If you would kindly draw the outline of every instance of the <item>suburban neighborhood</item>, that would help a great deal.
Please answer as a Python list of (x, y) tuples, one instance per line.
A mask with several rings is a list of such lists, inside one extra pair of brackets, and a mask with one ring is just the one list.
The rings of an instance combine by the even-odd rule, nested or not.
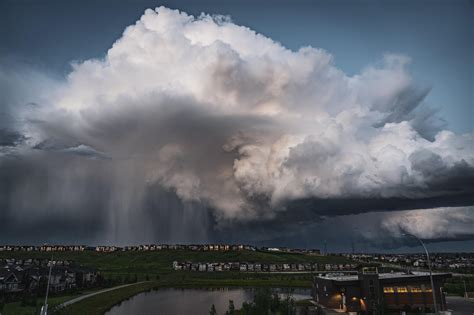
[(48, 259), (0, 259), (0, 294), (5, 295), (17, 295), (27, 292), (32, 294), (45, 291), (48, 280), (49, 270), (52, 263), (51, 274), (49, 280), (49, 290), (53, 293), (59, 293), (74, 289), (94, 287), (100, 279), (100, 274), (97, 270), (88, 267), (76, 266), (73, 262), (59, 260), (50, 262)]
[[(212, 283), (218, 279), (233, 279), (244, 286), (249, 279), (252, 283), (269, 283), (265, 286), (283, 286), (291, 282), (294, 287), (300, 285), (308, 291), (307, 309), (309, 314), (357, 313), (369, 313), (383, 309), (399, 311), (413, 311), (419, 313), (433, 311), (435, 302), (438, 311), (449, 311), (453, 306), (453, 294), (464, 297), (463, 303), (469, 303), (472, 296), (472, 283), (469, 277), (473, 269), (474, 255), (467, 253), (431, 253), (431, 266), (428, 266), (426, 255), (418, 254), (345, 253), (336, 254), (322, 253), (317, 249), (298, 249), (283, 247), (260, 247), (242, 244), (145, 244), (129, 246), (112, 246), (60, 245), (0, 245), (0, 303), (28, 305), (38, 305), (38, 299), (48, 291), (51, 296), (58, 297), (77, 294), (87, 295), (86, 291), (132, 290), (135, 285), (138, 291), (142, 282), (145, 288), (174, 285), (181, 281), (185, 285), (188, 278)], [(432, 277), (427, 271), (430, 267), (433, 271)], [(144, 266), (156, 266), (151, 269)]]

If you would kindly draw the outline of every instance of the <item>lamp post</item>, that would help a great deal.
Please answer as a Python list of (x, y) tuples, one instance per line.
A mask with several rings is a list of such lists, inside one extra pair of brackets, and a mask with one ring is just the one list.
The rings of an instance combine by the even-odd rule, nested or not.
[(467, 300), (468, 297), (466, 283), (465, 279), (463, 277), (464, 292), (464, 298), (466, 298)]
[(424, 249), (425, 252), (427, 257), (427, 261), (429, 272), (430, 279), (432, 291), (433, 300), (434, 306), (434, 310), (435, 314), (438, 314), (438, 312), (436, 300), (436, 295), (435, 291), (433, 278), (432, 274), (431, 263), (429, 253), (424, 243), (421, 239), (416, 236), (412, 234), (406, 233), (402, 234), (402, 235), (412, 237), (418, 240)]
[(41, 315), (47, 315), (48, 311), (48, 302), (47, 304), (49, 290), (51, 274), (52, 270), (53, 262), (53, 255), (51, 255), (50, 267), (49, 270), (47, 286), (45, 298), (44, 304), (42, 308), (41, 309)]

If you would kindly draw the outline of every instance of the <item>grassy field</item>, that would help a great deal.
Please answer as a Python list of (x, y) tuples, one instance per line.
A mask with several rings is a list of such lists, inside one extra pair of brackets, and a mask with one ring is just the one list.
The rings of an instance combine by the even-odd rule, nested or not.
[(444, 285), (444, 289), (448, 294), (453, 295), (463, 296), (464, 294), (465, 287), (464, 286), (464, 282), (466, 285), (466, 290), (469, 292), (474, 292), (474, 277), (461, 277), (455, 276), (447, 280)]
[(312, 284), (312, 274), (279, 274), (257, 273), (222, 272), (217, 273), (191, 272), (174, 272), (160, 276), (159, 282), (161, 286), (174, 287), (225, 287), (229, 286), (246, 287), (260, 287), (264, 286), (271, 287), (300, 287), (309, 288)]
[(101, 315), (120, 302), (130, 298), (139, 293), (150, 290), (158, 287), (156, 282), (149, 282), (147, 283), (141, 283), (131, 286), (103, 293), (80, 301), (54, 313), (60, 315), (81, 315), (85, 314), (92, 315)]
[[(92, 251), (76, 252), (59, 252), (53, 254), (55, 260), (72, 260), (81, 265), (97, 268), (106, 278), (116, 276), (137, 275), (139, 280), (144, 280), (147, 274), (151, 280), (158, 275), (166, 274), (172, 272), (172, 261), (178, 261), (201, 262), (245, 262), (276, 263), (344, 263), (348, 262), (346, 258), (341, 256), (312, 256), (299, 254), (281, 253), (276, 253), (255, 251), (204, 252), (185, 250), (163, 250), (161, 251), (139, 252), (126, 252), (100, 253)], [(52, 254), (43, 252), (0, 252), (0, 258), (38, 258), (49, 259)]]
[[(24, 305), (20, 302), (6, 303), (3, 309), (0, 313), (3, 315), (27, 315), (38, 314), (40, 309), (44, 302), (44, 298), (36, 298), (36, 306)], [(51, 309), (58, 305), (68, 300), (72, 299), (81, 295), (93, 292), (94, 291), (86, 291), (88, 292), (79, 293), (71, 295), (71, 294), (64, 295), (53, 297), (48, 298), (48, 304)]]

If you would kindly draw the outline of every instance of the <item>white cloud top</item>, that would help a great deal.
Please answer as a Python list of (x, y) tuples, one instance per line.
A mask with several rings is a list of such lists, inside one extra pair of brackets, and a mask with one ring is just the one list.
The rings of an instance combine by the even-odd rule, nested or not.
[[(125, 180), (130, 176), (142, 178), (144, 185), (156, 185), (175, 192), (184, 202), (197, 202), (211, 207), (217, 220), (250, 220), (273, 217), (293, 200), (318, 199), (424, 198), (449, 195), (464, 190), (457, 185), (459, 176), (471, 176), (474, 163), (473, 134), (458, 135), (440, 128), (435, 116), (421, 104), (429, 89), (416, 87), (408, 70), (410, 59), (402, 55), (386, 54), (380, 63), (366, 67), (359, 75), (349, 76), (334, 65), (332, 56), (324, 50), (304, 47), (295, 52), (248, 28), (236, 25), (226, 18), (203, 15), (197, 18), (178, 11), (161, 7), (154, 10), (148, 9), (136, 24), (128, 27), (103, 58), (76, 63), (66, 82), (52, 91), (48, 105), (35, 115), (43, 124), (28, 127), (28, 136), (39, 144), (52, 139), (68, 145), (59, 149), (80, 148), (84, 156), (97, 152), (109, 158), (103, 163), (116, 163), (115, 172), (127, 174), (118, 178)], [(138, 205), (131, 203), (128, 212)]]

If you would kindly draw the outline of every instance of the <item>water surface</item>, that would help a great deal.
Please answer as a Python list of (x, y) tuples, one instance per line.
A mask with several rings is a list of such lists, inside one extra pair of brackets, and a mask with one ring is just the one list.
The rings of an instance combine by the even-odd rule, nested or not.
[[(190, 314), (194, 315), (209, 314), (210, 306), (214, 304), (218, 314), (224, 314), (228, 308), (229, 300), (233, 300), (236, 308), (241, 308), (243, 302), (252, 300), (254, 295), (255, 289), (231, 288), (220, 288), (218, 289), (161, 289), (149, 292), (143, 292), (113, 307), (106, 315), (123, 315), (138, 314), (142, 315), (163, 314), (167, 314), (186, 315)], [(297, 300), (309, 298), (309, 290), (299, 289), (295, 289), (291, 295)], [(273, 289), (283, 295), (289, 290), (283, 289)]]

